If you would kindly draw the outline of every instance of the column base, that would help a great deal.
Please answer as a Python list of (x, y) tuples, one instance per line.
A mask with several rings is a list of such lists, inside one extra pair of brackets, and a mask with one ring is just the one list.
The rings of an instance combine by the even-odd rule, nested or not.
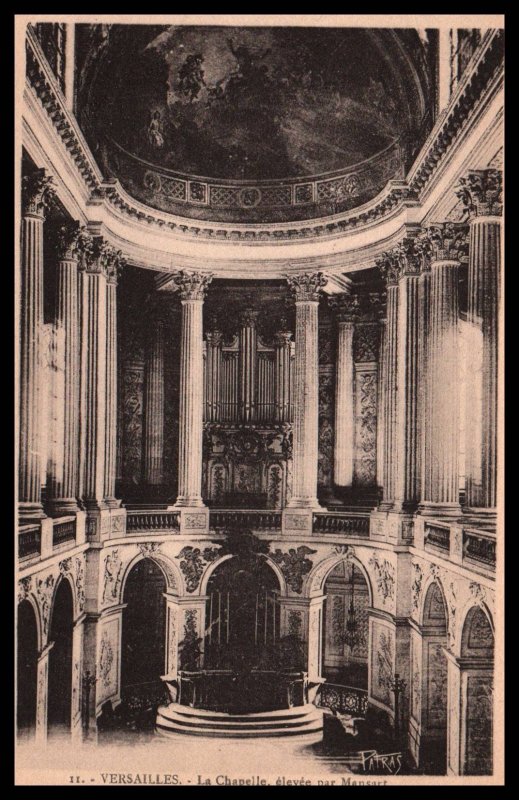
[(316, 497), (300, 498), (302, 497), (292, 497), (285, 507), (288, 509), (297, 509), (312, 510), (316, 511), (323, 510), (323, 508)]
[(122, 501), (113, 497), (105, 497), (103, 501), (105, 505), (106, 508), (115, 509), (120, 508), (121, 506)]
[(376, 510), (383, 513), (387, 513), (387, 512), (392, 510), (394, 506), (394, 502), (391, 500), (382, 500), (378, 506)]
[(41, 502), (24, 502), (26, 501), (18, 503), (18, 517), (20, 522), (31, 522), (46, 518), (47, 515), (44, 510)]
[(463, 507), (463, 518), (475, 522), (481, 522), (496, 523), (497, 519), (497, 508), (492, 508)]
[(76, 498), (52, 498), (47, 501), (46, 508), (48, 515), (54, 518), (66, 516), (76, 515), (80, 509), (79, 508)]
[(435, 517), (458, 517), (462, 515), (462, 509), (460, 503), (438, 503), (427, 501), (420, 503), (417, 510), (420, 515)]
[(200, 497), (179, 496), (173, 505), (168, 505), (167, 511), (181, 509), (203, 509), (207, 508), (202, 498)]

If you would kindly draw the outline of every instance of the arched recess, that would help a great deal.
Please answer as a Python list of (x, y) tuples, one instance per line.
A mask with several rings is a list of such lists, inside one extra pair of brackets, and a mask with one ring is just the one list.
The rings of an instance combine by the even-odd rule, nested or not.
[(323, 614), (322, 647), (323, 659), (321, 674), (333, 682), (365, 689), (368, 687), (369, 622), (368, 611), (370, 604), (370, 594), (369, 587), (363, 572), (354, 559), (343, 559), (328, 572), (323, 589), (325, 596)]
[(222, 558), (211, 572), (205, 584), (207, 597), (204, 654), (204, 665), (209, 668), (269, 667), (277, 647), (280, 626), (279, 599), (281, 588), (277, 573), (268, 559), (254, 555), (250, 557), (230, 556)]
[(29, 599), (25, 599), (18, 605), (17, 628), (17, 728), (18, 736), (22, 739), (30, 739), (34, 736), (36, 723), (37, 693), (37, 668), (39, 647), (38, 624), (37, 612)]
[(125, 576), (122, 599), (125, 606), (122, 614), (121, 663), (121, 692), (123, 696), (129, 692), (142, 692), (146, 685), (159, 681), (161, 676), (166, 670), (166, 601), (164, 595), (168, 589), (168, 578), (161, 562), (154, 558), (140, 557), (127, 572)]
[[(232, 554), (226, 554), (208, 565), (203, 574), (200, 583), (200, 595), (203, 596), (207, 594), (207, 589), (209, 581), (214, 572), (226, 561), (234, 557)], [(259, 554), (259, 558), (264, 560), (275, 574), (279, 585), (279, 594), (282, 598), (287, 595), (287, 586), (285, 578), (282, 571), (277, 563), (271, 558), (264, 554)]]
[(413, 636), (411, 714), (420, 718), (420, 765), (428, 774), (446, 775), (447, 738), (448, 666), (445, 652), (447, 645), (448, 613), (442, 586), (436, 581), (432, 581), (425, 593), (421, 624), (421, 644), (418, 635)]
[(373, 607), (373, 590), (369, 574), (366, 568), (360, 559), (355, 554), (353, 547), (347, 546), (345, 553), (339, 553), (325, 559), (317, 564), (309, 574), (306, 583), (304, 594), (307, 597), (316, 597), (323, 594), (326, 581), (330, 574), (337, 565), (344, 561), (353, 562), (355, 566), (362, 574), (368, 588), (369, 600), (369, 605)]
[(493, 704), (494, 636), (492, 619), (486, 607), (478, 605), (470, 608), (465, 618), (461, 636), (461, 646), (462, 690), (464, 695), (462, 723), (462, 765), (463, 775), (491, 775), (493, 770)]
[(67, 578), (61, 578), (57, 583), (52, 604), (49, 629), (49, 641), (52, 645), (49, 655), (48, 694), (48, 736), (70, 734), (72, 702), (72, 649), (74, 610), (74, 598), (71, 583)]
[(185, 590), (184, 582), (179, 568), (166, 556), (153, 546), (157, 543), (154, 543), (150, 546), (147, 543), (140, 546), (140, 552), (126, 564), (121, 582), (119, 598), (121, 603), (123, 600), (127, 581), (135, 566), (141, 561), (146, 558), (153, 561), (163, 573), (166, 583), (166, 590), (169, 594), (176, 595), (183, 595)]

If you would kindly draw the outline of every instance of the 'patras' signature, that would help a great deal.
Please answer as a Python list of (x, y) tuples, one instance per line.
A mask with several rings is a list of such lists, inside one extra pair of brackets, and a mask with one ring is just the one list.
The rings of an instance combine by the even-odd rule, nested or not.
[(375, 750), (365, 750), (357, 753), (348, 758), (346, 763), (351, 766), (358, 766), (362, 768), (364, 772), (372, 772), (381, 771), (396, 775), (399, 773), (402, 765), (402, 754), (397, 752), (386, 754), (380, 754)]

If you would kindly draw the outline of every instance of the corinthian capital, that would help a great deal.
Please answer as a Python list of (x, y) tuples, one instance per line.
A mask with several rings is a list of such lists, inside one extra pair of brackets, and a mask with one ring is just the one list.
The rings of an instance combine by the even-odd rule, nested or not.
[(408, 275), (417, 275), (428, 268), (430, 255), (430, 244), (427, 238), (417, 235), (405, 237), (402, 241), (390, 250), (385, 252), (375, 262), (388, 284), (396, 284), (401, 277)]
[(59, 260), (75, 260), (89, 252), (91, 245), (91, 236), (86, 228), (77, 221), (73, 220), (64, 223), (56, 227), (52, 233), (52, 241), (54, 249)]
[(432, 261), (460, 261), (465, 259), (468, 254), (468, 229), (467, 225), (449, 222), (430, 226), (426, 230), (426, 237), (430, 243)]
[(94, 236), (85, 250), (82, 265), (86, 272), (100, 274), (104, 274), (111, 283), (116, 283), (120, 271), (124, 263), (122, 252), (118, 250), (111, 245), (101, 236)]
[(180, 271), (174, 280), (177, 286), (182, 300), (204, 300), (207, 288), (212, 281), (213, 275), (194, 272)]
[(340, 322), (354, 322), (359, 318), (360, 310), (360, 302), (357, 294), (342, 294), (330, 297), (328, 303), (331, 308), (335, 310), (337, 319)]
[(22, 205), (24, 214), (38, 215), (43, 218), (45, 212), (55, 195), (52, 177), (48, 175), (44, 169), (39, 169), (29, 175), (24, 176), (22, 180)]
[(459, 183), (454, 192), (461, 200), (468, 218), (472, 218), (476, 216), (500, 216), (502, 212), (502, 172), (498, 169), (491, 168), (484, 170), (474, 170), (469, 172)]
[(320, 272), (315, 273), (308, 273), (292, 276), (287, 276), (287, 282), (294, 295), (295, 301), (309, 301), (318, 302), (321, 290), (327, 284), (327, 278)]

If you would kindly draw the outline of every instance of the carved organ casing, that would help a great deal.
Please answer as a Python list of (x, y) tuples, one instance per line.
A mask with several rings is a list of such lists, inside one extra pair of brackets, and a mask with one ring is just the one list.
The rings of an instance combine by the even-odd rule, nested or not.
[(218, 329), (206, 333), (204, 348), (204, 418), (205, 422), (203, 483), (205, 500), (212, 506), (227, 506), (281, 508), (286, 504), (290, 491), (290, 473), (292, 438), (291, 420), (292, 416), (291, 400), (293, 345), (291, 332), (283, 330), (276, 334), (270, 342), (264, 341), (257, 331), (258, 312), (248, 308), (239, 315), (239, 331), (227, 340)]

